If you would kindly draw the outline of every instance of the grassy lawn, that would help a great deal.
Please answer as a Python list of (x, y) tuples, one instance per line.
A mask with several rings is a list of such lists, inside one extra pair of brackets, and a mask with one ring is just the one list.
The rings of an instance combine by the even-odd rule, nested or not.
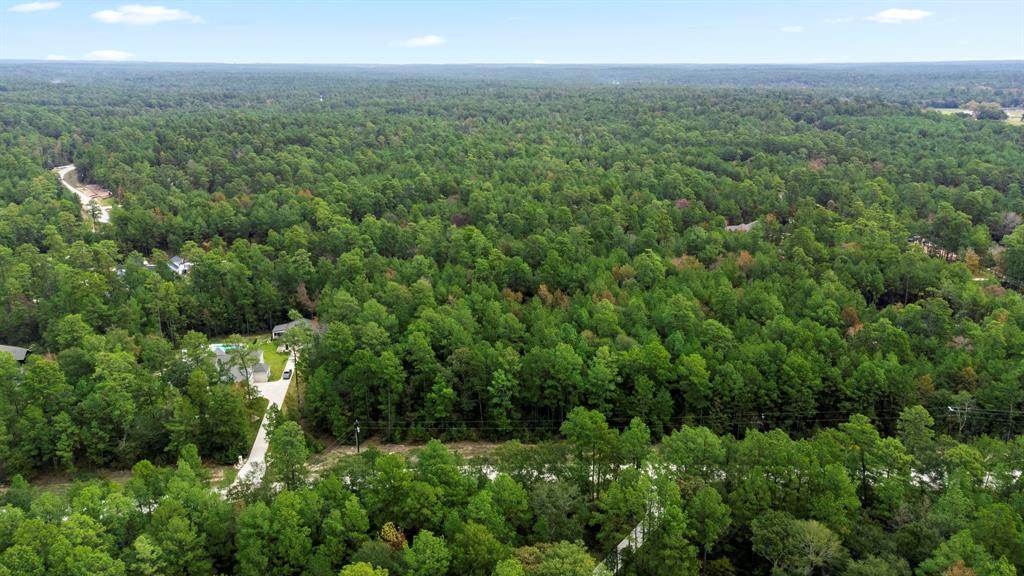
[(297, 374), (292, 379), (290, 383), (284, 399), (282, 411), (287, 414), (294, 414), (295, 418), (299, 418), (301, 405), (302, 385)]
[(269, 402), (266, 398), (259, 397), (249, 403), (250, 413), (254, 416), (250, 424), (247, 437), (247, 446), (252, 446), (259, 431), (260, 426)]
[(266, 333), (261, 333), (241, 335), (235, 335), (238, 337), (233, 337), (230, 335), (215, 337), (210, 337), (207, 341), (211, 344), (221, 344), (240, 343), (242, 342), (249, 343), (254, 340), (258, 340), (261, 342), (268, 342), (270, 339), (270, 332)]
[(230, 487), (238, 475), (238, 470), (233, 467), (227, 467), (224, 471), (224, 476), (213, 484), (218, 488), (225, 489)]
[(269, 380), (275, 380), (280, 379), (288, 357), (287, 353), (281, 353), (277, 352), (277, 343), (270, 341), (261, 343), (260, 347), (263, 352), (265, 362), (269, 365), (271, 374)]

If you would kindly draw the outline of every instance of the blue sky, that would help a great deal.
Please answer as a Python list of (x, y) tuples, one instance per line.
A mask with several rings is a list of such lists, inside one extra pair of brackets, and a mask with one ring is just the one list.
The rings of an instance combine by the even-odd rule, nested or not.
[(338, 63), (792, 63), (1024, 59), (1024, 0), (901, 2), (847, 1), (586, 1), (353, 1), (244, 2), (226, 0), (124, 4), (117, 2), (0, 0), (0, 59), (129, 60), (191, 62)]

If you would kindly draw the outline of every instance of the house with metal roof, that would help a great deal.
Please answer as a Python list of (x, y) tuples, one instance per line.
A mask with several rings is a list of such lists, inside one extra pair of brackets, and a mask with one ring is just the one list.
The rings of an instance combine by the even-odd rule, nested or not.
[(753, 221), (751, 222), (733, 225), (729, 225), (725, 226), (725, 230), (729, 232), (749, 232), (757, 225), (757, 221)]
[(167, 264), (170, 269), (179, 275), (184, 275), (188, 273), (192, 267), (192, 263), (182, 258), (181, 256), (176, 255), (171, 257)]
[(9, 354), (18, 362), (24, 362), (31, 350), (24, 348), (6, 345), (0, 345), (0, 353), (5, 353)]
[(271, 333), (271, 339), (275, 340), (290, 330), (302, 326), (308, 327), (312, 331), (319, 331), (320, 327), (318, 321), (303, 318), (302, 318), (274, 326)]

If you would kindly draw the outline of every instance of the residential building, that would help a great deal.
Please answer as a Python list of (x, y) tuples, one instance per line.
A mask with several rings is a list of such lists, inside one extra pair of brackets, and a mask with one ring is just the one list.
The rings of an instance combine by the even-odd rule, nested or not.
[(0, 345), (0, 353), (5, 353), (9, 354), (18, 362), (24, 362), (28, 354), (30, 354), (31, 350), (24, 348), (14, 346)]
[(192, 267), (192, 263), (185, 260), (180, 256), (175, 255), (168, 261), (168, 267), (178, 275), (184, 275), (188, 273)]
[(317, 321), (303, 318), (302, 318), (274, 326), (271, 335), (271, 339), (275, 340), (290, 330), (297, 327), (302, 326), (308, 327), (312, 331), (323, 331)]
[(239, 353), (234, 351), (242, 346), (235, 344), (212, 344), (208, 347), (214, 354), (214, 361), (217, 366), (228, 371), (234, 381), (238, 382), (247, 380), (251, 383), (262, 383), (269, 381), (270, 371), (269, 365), (265, 363), (262, 350), (256, 350), (250, 353), (248, 358), (243, 359)]

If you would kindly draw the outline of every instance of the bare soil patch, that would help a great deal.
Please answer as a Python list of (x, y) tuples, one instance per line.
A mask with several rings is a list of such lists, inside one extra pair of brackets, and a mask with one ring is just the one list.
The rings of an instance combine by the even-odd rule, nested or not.
[[(330, 468), (342, 458), (356, 454), (356, 447), (351, 444), (341, 444), (333, 439), (320, 439), (325, 443), (325, 448), (322, 452), (311, 457), (307, 465), (312, 473), (317, 473)], [(503, 443), (486, 441), (458, 441), (443, 444), (451, 451), (460, 455), (464, 458), (468, 459), (480, 456), (486, 456), (494, 452)], [(424, 447), (425, 443), (405, 444), (382, 443), (375, 437), (360, 443), (360, 451), (372, 447), (384, 453), (394, 453), (407, 454), (417, 449)]]
[(72, 186), (80, 191), (91, 199), (99, 201), (111, 198), (114, 193), (96, 184), (86, 184), (81, 182), (78, 177), (77, 170), (70, 170), (64, 177), (65, 181)]

